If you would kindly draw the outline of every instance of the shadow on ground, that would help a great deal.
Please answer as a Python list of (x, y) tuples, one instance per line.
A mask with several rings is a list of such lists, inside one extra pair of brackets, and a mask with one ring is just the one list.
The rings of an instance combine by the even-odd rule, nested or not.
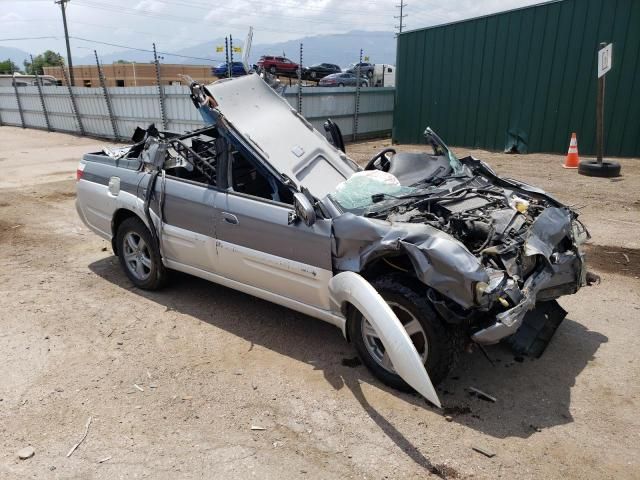
[[(431, 409), (428, 403), (416, 395), (406, 394), (389, 389), (379, 382), (358, 361), (348, 362), (355, 356), (355, 352), (335, 327), (307, 316), (236, 291), (184, 274), (173, 272), (170, 285), (161, 292), (149, 292), (134, 288), (121, 270), (116, 257), (108, 257), (88, 266), (93, 272), (108, 281), (177, 312), (188, 315), (227, 331), (248, 341), (310, 365), (323, 372), (325, 379), (336, 390), (347, 387), (378, 426), (418, 464), (436, 474), (442, 474), (424, 455), (367, 401), (359, 383), (366, 382), (393, 393), (413, 405)], [(571, 390), (576, 378), (588, 364), (601, 344), (609, 340), (604, 335), (589, 330), (574, 320), (565, 319), (543, 356), (535, 360), (515, 357), (506, 347), (498, 346), (487, 349), (493, 365), (480, 352), (464, 355), (460, 365), (438, 389), (445, 413), (451, 415), (456, 422), (497, 438), (518, 437), (525, 438), (542, 429), (573, 422), (570, 412)], [(497, 397), (497, 403), (485, 401), (469, 392), (470, 385)]]

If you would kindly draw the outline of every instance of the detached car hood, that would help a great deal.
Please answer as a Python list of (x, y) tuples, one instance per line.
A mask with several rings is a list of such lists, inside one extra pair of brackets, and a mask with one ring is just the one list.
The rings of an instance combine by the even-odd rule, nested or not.
[(358, 169), (345, 155), (330, 144), (321, 133), (314, 129), (312, 125), (302, 117), (255, 73), (245, 77), (215, 82), (206, 87), (218, 102), (218, 109), (224, 116), (242, 135), (259, 148), (267, 161), (274, 169), (290, 178), (298, 186), (305, 186), (315, 198), (322, 198), (335, 190), (336, 186), (351, 176)]

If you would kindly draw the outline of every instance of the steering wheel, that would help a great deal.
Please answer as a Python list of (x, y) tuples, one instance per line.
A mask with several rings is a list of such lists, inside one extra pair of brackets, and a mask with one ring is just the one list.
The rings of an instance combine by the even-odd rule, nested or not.
[(388, 154), (396, 154), (396, 150), (393, 148), (386, 148), (378, 153), (370, 159), (364, 168), (364, 170), (370, 170), (377, 169), (385, 172), (389, 170), (390, 164), (390, 159)]

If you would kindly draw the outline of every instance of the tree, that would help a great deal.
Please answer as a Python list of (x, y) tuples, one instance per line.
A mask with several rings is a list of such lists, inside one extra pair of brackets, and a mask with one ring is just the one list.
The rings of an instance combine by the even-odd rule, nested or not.
[(126, 60), (120, 59), (112, 63), (117, 64), (129, 64), (133, 63), (133, 62)]
[(43, 67), (56, 66), (64, 66), (65, 62), (63, 57), (61, 55), (50, 50), (48, 50), (32, 59), (34, 63), (27, 62), (25, 59), (24, 64), (26, 73), (32, 75), (36, 74), (43, 75), (44, 73)]
[(19, 67), (10, 59), (8, 59), (4, 61), (0, 61), (0, 74), (12, 74), (19, 71)]

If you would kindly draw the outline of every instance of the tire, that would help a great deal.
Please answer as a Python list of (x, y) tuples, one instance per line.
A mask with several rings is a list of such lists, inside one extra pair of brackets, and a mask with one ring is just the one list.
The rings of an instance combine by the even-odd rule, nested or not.
[(595, 160), (587, 160), (579, 163), (578, 169), (578, 173), (584, 175), (589, 176), (610, 178), (620, 176), (621, 166), (618, 162), (603, 161), (601, 165)]
[(138, 218), (131, 217), (122, 222), (117, 231), (117, 242), (120, 264), (126, 275), (136, 287), (147, 290), (156, 290), (165, 285), (167, 277), (167, 272), (162, 262), (159, 250), (149, 231), (142, 221)]
[(343, 83), (339, 83), (338, 87), (339, 85), (339, 87), (343, 87), (346, 85)]
[[(417, 320), (422, 332), (409, 334), (423, 360), (431, 381), (435, 386), (445, 378), (455, 365), (463, 348), (464, 337), (461, 329), (446, 324), (437, 314), (425, 296), (426, 287), (411, 278), (401, 275), (384, 275), (371, 283), (389, 304), (405, 326)], [(370, 331), (361, 313), (353, 308), (349, 316), (349, 336), (360, 358), (374, 376), (387, 385), (402, 391), (414, 391), (398, 374), (384, 366), (372, 351), (371, 344), (372, 337), (366, 335)], [(380, 350), (384, 349), (381, 343), (376, 343)]]
[(366, 75), (369, 79), (373, 77), (373, 71), (369, 70), (370, 71), (367, 71)]
[(277, 69), (276, 69), (275, 65), (269, 68), (269, 72), (274, 75), (277, 73)]

